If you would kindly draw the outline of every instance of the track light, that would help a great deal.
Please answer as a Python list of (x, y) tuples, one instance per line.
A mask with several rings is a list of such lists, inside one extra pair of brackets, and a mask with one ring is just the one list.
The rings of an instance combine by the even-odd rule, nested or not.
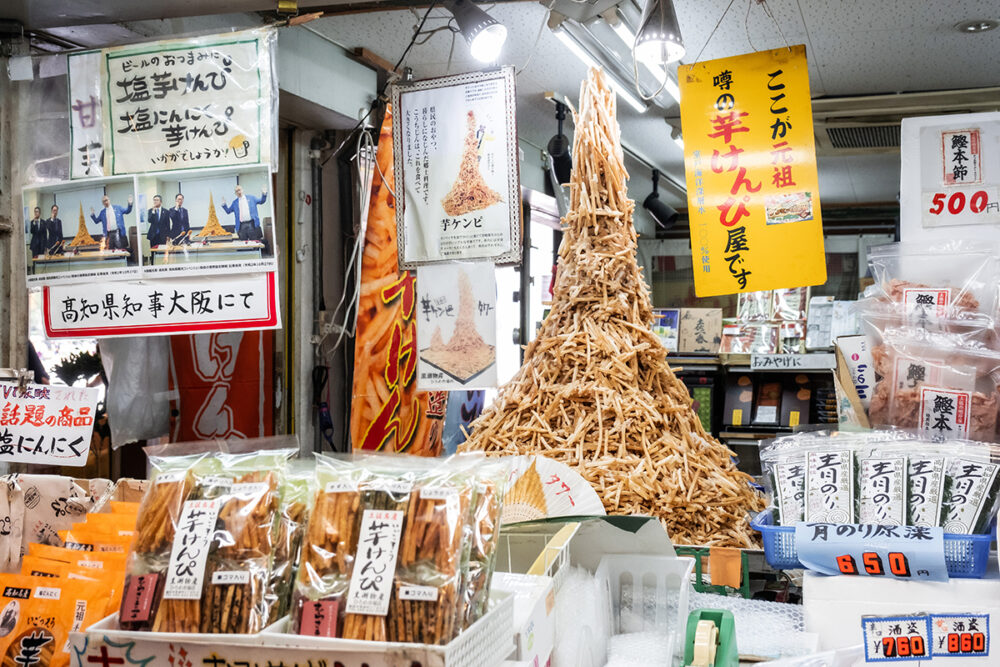
[(664, 230), (669, 229), (676, 223), (679, 215), (676, 210), (658, 197), (658, 184), (660, 173), (658, 170), (654, 169), (652, 173), (653, 189), (643, 202), (643, 206), (651, 215), (659, 226)]
[(657, 63), (664, 65), (680, 60), (685, 53), (678, 22), (672, 0), (648, 0), (639, 25), (634, 48), (635, 59), (641, 62)]
[(548, 141), (546, 149), (551, 159), (551, 164), (558, 184), (564, 184), (570, 181), (572, 166), (572, 159), (570, 149), (570, 141), (563, 132), (563, 123), (566, 117), (567, 106), (556, 100), (556, 117), (558, 126), (557, 133)]
[(496, 62), (507, 35), (507, 28), (469, 0), (454, 0), (446, 6), (454, 16), (460, 32), (468, 43), (472, 55), (476, 60), (486, 63)]

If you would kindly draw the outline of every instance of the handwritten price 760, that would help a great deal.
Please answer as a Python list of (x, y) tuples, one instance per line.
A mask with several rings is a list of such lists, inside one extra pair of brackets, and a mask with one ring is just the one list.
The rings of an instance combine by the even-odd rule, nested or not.
[[(965, 208), (967, 200), (965, 193), (960, 191), (952, 193), (949, 198), (945, 193), (938, 193), (933, 195), (932, 200), (932, 205), (929, 211), (932, 215), (938, 215), (944, 212), (946, 206), (949, 213), (956, 215), (962, 213)], [(988, 192), (981, 190), (975, 192), (968, 198), (969, 210), (974, 213), (979, 213), (985, 210), (989, 202)]]
[(885, 658), (919, 656), (923, 656), (926, 652), (925, 643), (923, 637), (918, 635), (914, 636), (886, 637), (882, 638), (883, 653)]

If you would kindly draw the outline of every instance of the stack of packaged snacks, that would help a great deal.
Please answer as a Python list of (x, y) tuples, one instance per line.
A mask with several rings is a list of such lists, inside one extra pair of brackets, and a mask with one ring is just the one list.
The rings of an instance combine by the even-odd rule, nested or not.
[(272, 570), (287, 464), (295, 450), (285, 449), (242, 454), (219, 453), (150, 458), (156, 474), (138, 512), (137, 533), (120, 613), (121, 628), (170, 632), (234, 633), (257, 633), (268, 623), (275, 600), (267, 596)]
[(824, 432), (796, 434), (762, 443), (760, 453), (774, 521), (778, 525), (793, 525), (799, 521), (938, 527), (951, 534), (983, 534), (988, 532), (1000, 498), (1000, 445), (963, 440), (931, 441), (900, 431), (875, 431), (867, 433)]
[(479, 456), (459, 456), (441, 461), (399, 456), (342, 458), (317, 456), (317, 495), (306, 533), (293, 607), (293, 629), (300, 634), (368, 640), (445, 644), (484, 612), (500, 514), (501, 485), (506, 476), (500, 464), (486, 465)]
[(270, 613), (267, 624), (272, 624), (289, 612), (292, 592), (300, 556), (302, 543), (311, 505), (315, 492), (315, 464), (313, 460), (299, 460), (290, 461), (281, 498), (278, 522), (274, 545), (274, 557), (265, 595)]
[(736, 318), (724, 321), (721, 351), (725, 353), (762, 354), (785, 353), (805, 353), (806, 322), (810, 288), (801, 287), (763, 291), (740, 293), (738, 297)]

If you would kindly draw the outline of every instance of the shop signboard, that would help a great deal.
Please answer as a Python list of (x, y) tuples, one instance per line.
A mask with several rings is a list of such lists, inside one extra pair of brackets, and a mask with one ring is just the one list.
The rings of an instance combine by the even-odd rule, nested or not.
[(901, 240), (912, 242), (970, 237), (1000, 237), (995, 230), (1000, 220), (1000, 112), (906, 118), (901, 122), (901, 171), (900, 194)]
[(280, 328), (275, 272), (261, 274), (245, 274), (229, 276), (216, 276), (209, 280), (193, 278), (168, 278), (149, 281), (118, 281), (47, 286), (43, 288), (43, 319), (46, 335), (50, 338), (113, 337)]
[(156, 41), (104, 49), (70, 56), (68, 64), (73, 158), (71, 174), (73, 178), (225, 166), (271, 165), (274, 149), (274, 111), (276, 107), (276, 85), (273, 63), (277, 31), (267, 28), (215, 35)]
[(98, 399), (98, 389), (90, 387), (73, 387), (27, 384), (22, 387), (15, 383), (2, 382), (0, 386), (0, 463), (24, 463), (83, 467), (88, 459)]
[(518, 151), (516, 133), (514, 68), (507, 67), (495, 70), (462, 74), (393, 86), (392, 103), (396, 113), (393, 137), (396, 173), (400, 184), (396, 214), (400, 268), (409, 269), (421, 264), (447, 261), (485, 259), (501, 264), (520, 262), (520, 193)]
[(680, 66), (678, 71), (695, 286), (697, 297), (822, 284), (827, 279), (816, 163), (810, 93), (805, 46), (797, 46)]
[(444, 264), (425, 265), (418, 269), (418, 301), (417, 318), (420, 335), (417, 341), (418, 369), (418, 388), (429, 390), (453, 390), (489, 388), (497, 386), (496, 343), (496, 291), (495, 266), (490, 262), (453, 262)]
[(363, 450), (381, 450), (433, 456), (441, 454), (443, 428), (447, 405), (447, 391), (417, 391), (417, 276), (414, 270), (400, 270), (397, 258), (396, 206), (392, 130), (394, 120), (391, 106), (385, 114), (376, 155), (378, 165), (373, 178), (361, 264), (360, 290), (355, 341), (355, 361), (350, 430), (353, 448)]

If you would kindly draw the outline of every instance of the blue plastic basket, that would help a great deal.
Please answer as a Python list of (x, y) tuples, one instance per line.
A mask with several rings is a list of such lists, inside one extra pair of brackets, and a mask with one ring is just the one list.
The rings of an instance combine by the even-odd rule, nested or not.
[[(966, 535), (944, 533), (945, 560), (950, 578), (982, 578), (986, 571), (993, 535)], [(783, 570), (804, 568), (798, 558), (795, 540), (795, 526), (773, 526), (773, 518), (770, 510), (765, 510), (757, 515), (751, 523), (752, 527), (762, 534), (765, 558), (772, 568)]]

